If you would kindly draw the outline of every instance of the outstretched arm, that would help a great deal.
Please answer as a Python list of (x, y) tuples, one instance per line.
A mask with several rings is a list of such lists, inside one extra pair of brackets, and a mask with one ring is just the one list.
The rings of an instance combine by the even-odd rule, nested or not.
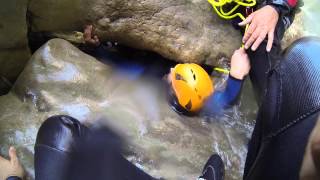
[(248, 57), (248, 56), (243, 48), (239, 48), (241, 49), (236, 50), (233, 55), (231, 59), (231, 68), (230, 73), (225, 90), (223, 92), (215, 91), (213, 95), (208, 99), (204, 107), (203, 112), (205, 114), (211, 115), (212, 114), (219, 114), (224, 109), (234, 104), (237, 100), (241, 92), (243, 81), (245, 77), (249, 72), (250, 68), (250, 63)]

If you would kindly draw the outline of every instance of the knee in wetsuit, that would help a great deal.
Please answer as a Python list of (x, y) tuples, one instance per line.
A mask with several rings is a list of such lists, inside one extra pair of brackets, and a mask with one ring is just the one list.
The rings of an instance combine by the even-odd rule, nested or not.
[(54, 116), (49, 118), (43, 123), (38, 132), (35, 147), (35, 176), (37, 180), (42, 180), (44, 179), (49, 180), (64, 179), (65, 171), (69, 165), (70, 154), (74, 149), (76, 139), (81, 137), (87, 132), (87, 128), (84, 126), (77, 120), (69, 116), (60, 115), (58, 116)]

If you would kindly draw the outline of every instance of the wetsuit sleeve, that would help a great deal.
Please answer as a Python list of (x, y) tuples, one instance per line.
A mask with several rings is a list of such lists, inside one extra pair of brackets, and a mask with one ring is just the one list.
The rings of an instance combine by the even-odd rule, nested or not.
[(103, 59), (109, 56), (106, 50), (107, 48), (107, 46), (102, 43), (97, 47), (90, 47), (86, 46), (80, 47), (79, 48), (86, 53), (99, 59)]
[(19, 177), (15, 176), (11, 176), (6, 179), (7, 180), (23, 180)]
[(286, 15), (294, 10), (294, 9), (297, 5), (298, 4), (298, 0), (267, 0), (267, 5), (272, 5), (277, 8), (277, 10), (280, 14), (285, 15)]
[(230, 75), (227, 81), (227, 83), (226, 87), (224, 91), (215, 91), (215, 93), (209, 98), (204, 107), (203, 113), (206, 115), (215, 115), (220, 113), (225, 109), (236, 103), (240, 95), (243, 83), (243, 80), (239, 80), (235, 78)]
[(279, 15), (279, 20), (282, 20), (286, 30), (293, 22), (294, 18), (294, 14), (298, 4), (302, 4), (302, 0), (267, 0), (265, 5), (269, 5), (273, 6), (278, 13)]

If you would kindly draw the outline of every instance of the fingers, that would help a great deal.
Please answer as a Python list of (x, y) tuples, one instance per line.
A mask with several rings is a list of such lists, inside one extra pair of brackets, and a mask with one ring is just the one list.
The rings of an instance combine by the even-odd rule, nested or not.
[(255, 41), (251, 48), (253, 52), (254, 51), (259, 47), (259, 46), (265, 38), (267, 34), (267, 31), (263, 31), (258, 37)]
[(242, 47), (240, 47), (240, 48), (234, 51), (233, 55), (237, 55), (237, 54), (241, 55), (246, 54), (245, 49)]
[(246, 48), (244, 49), (248, 49), (255, 41), (258, 37), (259, 37), (260, 33), (257, 29), (250, 37), (246, 42), (244, 47)]
[(239, 23), (237, 24), (240, 26), (244, 26), (250, 23), (251, 23), (251, 22), (253, 18), (254, 14), (250, 14), (252, 15), (249, 15), (246, 19)]
[(270, 52), (273, 44), (274, 36), (274, 30), (270, 31), (268, 33), (268, 40), (266, 49), (269, 53)]
[(16, 164), (18, 161), (18, 160), (15, 148), (11, 146), (9, 149), (9, 153), (10, 161), (12, 164)]
[(243, 39), (242, 40), (244, 44), (252, 35), (255, 31), (257, 27), (258, 26), (254, 23), (253, 23), (251, 24), (250, 24), (247, 30), (244, 35)]
[(92, 27), (93, 29), (92, 25), (89, 25), (85, 27), (84, 32), (84, 40), (86, 41), (90, 41), (92, 37)]
[(237, 50), (242, 54), (246, 54), (245, 48), (241, 47)]
[(100, 41), (97, 35), (94, 35), (94, 29), (92, 25), (89, 25), (85, 27), (83, 37), (86, 44), (93, 46), (98, 46), (100, 45)]
[(94, 38), (95, 43), (98, 44), (100, 43), (100, 41), (97, 35), (95, 35)]

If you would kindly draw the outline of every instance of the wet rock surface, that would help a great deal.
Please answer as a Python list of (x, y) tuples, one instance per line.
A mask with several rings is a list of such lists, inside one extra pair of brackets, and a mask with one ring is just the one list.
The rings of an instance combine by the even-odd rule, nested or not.
[[(233, 29), (231, 22), (220, 19), (213, 11), (212, 7), (206, 1), (192, 0), (140, 0), (136, 1), (128, 0), (71, 0), (67, 1), (63, 0), (13, 0), (0, 2), (0, 75), (13, 82), (14, 82), (30, 57), (27, 32), (29, 33), (29, 38), (30, 42), (37, 41), (41, 42), (37, 48), (43, 44), (41, 39), (42, 35), (52, 37), (58, 37), (66, 39), (76, 43), (82, 43), (81, 35), (73, 31), (82, 31), (84, 24), (93, 24), (96, 28), (96, 33), (100, 36), (102, 41), (112, 41), (135, 48), (152, 51), (158, 53), (167, 58), (180, 62), (193, 62), (202, 63), (210, 65), (217, 65), (218, 60), (222, 57), (230, 57), (233, 51), (239, 47), (241, 37), (240, 33)], [(304, 31), (302, 17), (310, 18), (310, 13), (309, 12), (299, 16), (288, 32), (285, 38), (285, 47), (294, 40), (302, 36)], [(310, 23), (305, 23), (309, 27), (311, 27)], [(35, 48), (31, 45), (32, 50)]]
[(160, 80), (145, 78), (132, 79), (132, 76), (119, 73), (116, 69), (112, 69), (109, 65), (103, 64), (92, 57), (85, 54), (66, 41), (59, 39), (55, 39), (48, 42), (34, 54), (15, 84), (13, 90), (8, 94), (0, 97), (0, 134), (1, 154), (6, 154), (9, 145), (15, 145), (17, 149), (22, 162), (32, 180), (34, 176), (33, 167), (33, 148), (38, 128), (45, 119), (51, 115), (64, 114), (70, 115), (89, 125), (95, 123), (96, 119), (105, 119), (105, 123), (114, 128), (128, 140), (128, 148), (131, 152), (128, 159), (149, 173), (157, 177), (164, 177), (168, 179), (194, 179), (199, 175), (206, 160), (213, 153), (220, 153), (226, 165), (226, 179), (240, 179), (242, 174), (247, 149), (246, 145), (251, 133), (256, 106), (251, 96), (250, 88), (246, 85), (243, 97), (240, 104), (229, 110), (223, 117), (210, 119), (211, 123), (201, 117), (190, 117), (180, 116), (173, 111), (167, 103), (165, 92)]
[(15, 81), (19, 74), (23, 69), (26, 63), (29, 59), (31, 55), (28, 47), (27, 30), (28, 29), (27, 24), (26, 18), (27, 14), (27, 0), (11, 0), (9, 1), (1, 1), (0, 4), (0, 78), (2, 77), (13, 82)]
[(96, 32), (103, 41), (108, 40), (116, 41), (122, 44), (141, 49), (154, 51), (162, 55), (167, 58), (182, 62), (193, 62), (213, 64), (222, 56), (230, 56), (234, 49), (238, 48), (240, 44), (240, 33), (233, 29), (230, 23), (220, 19), (214, 14), (212, 9), (207, 1), (183, 0), (138, 0), (134, 1), (130, 0), (73, 0), (68, 2), (61, 0), (57, 1), (53, 0), (31, 0), (29, 10), (33, 15), (31, 28), (33, 32), (55, 32), (73, 30), (81, 30), (85, 22), (90, 22), (94, 24), (96, 28)]

